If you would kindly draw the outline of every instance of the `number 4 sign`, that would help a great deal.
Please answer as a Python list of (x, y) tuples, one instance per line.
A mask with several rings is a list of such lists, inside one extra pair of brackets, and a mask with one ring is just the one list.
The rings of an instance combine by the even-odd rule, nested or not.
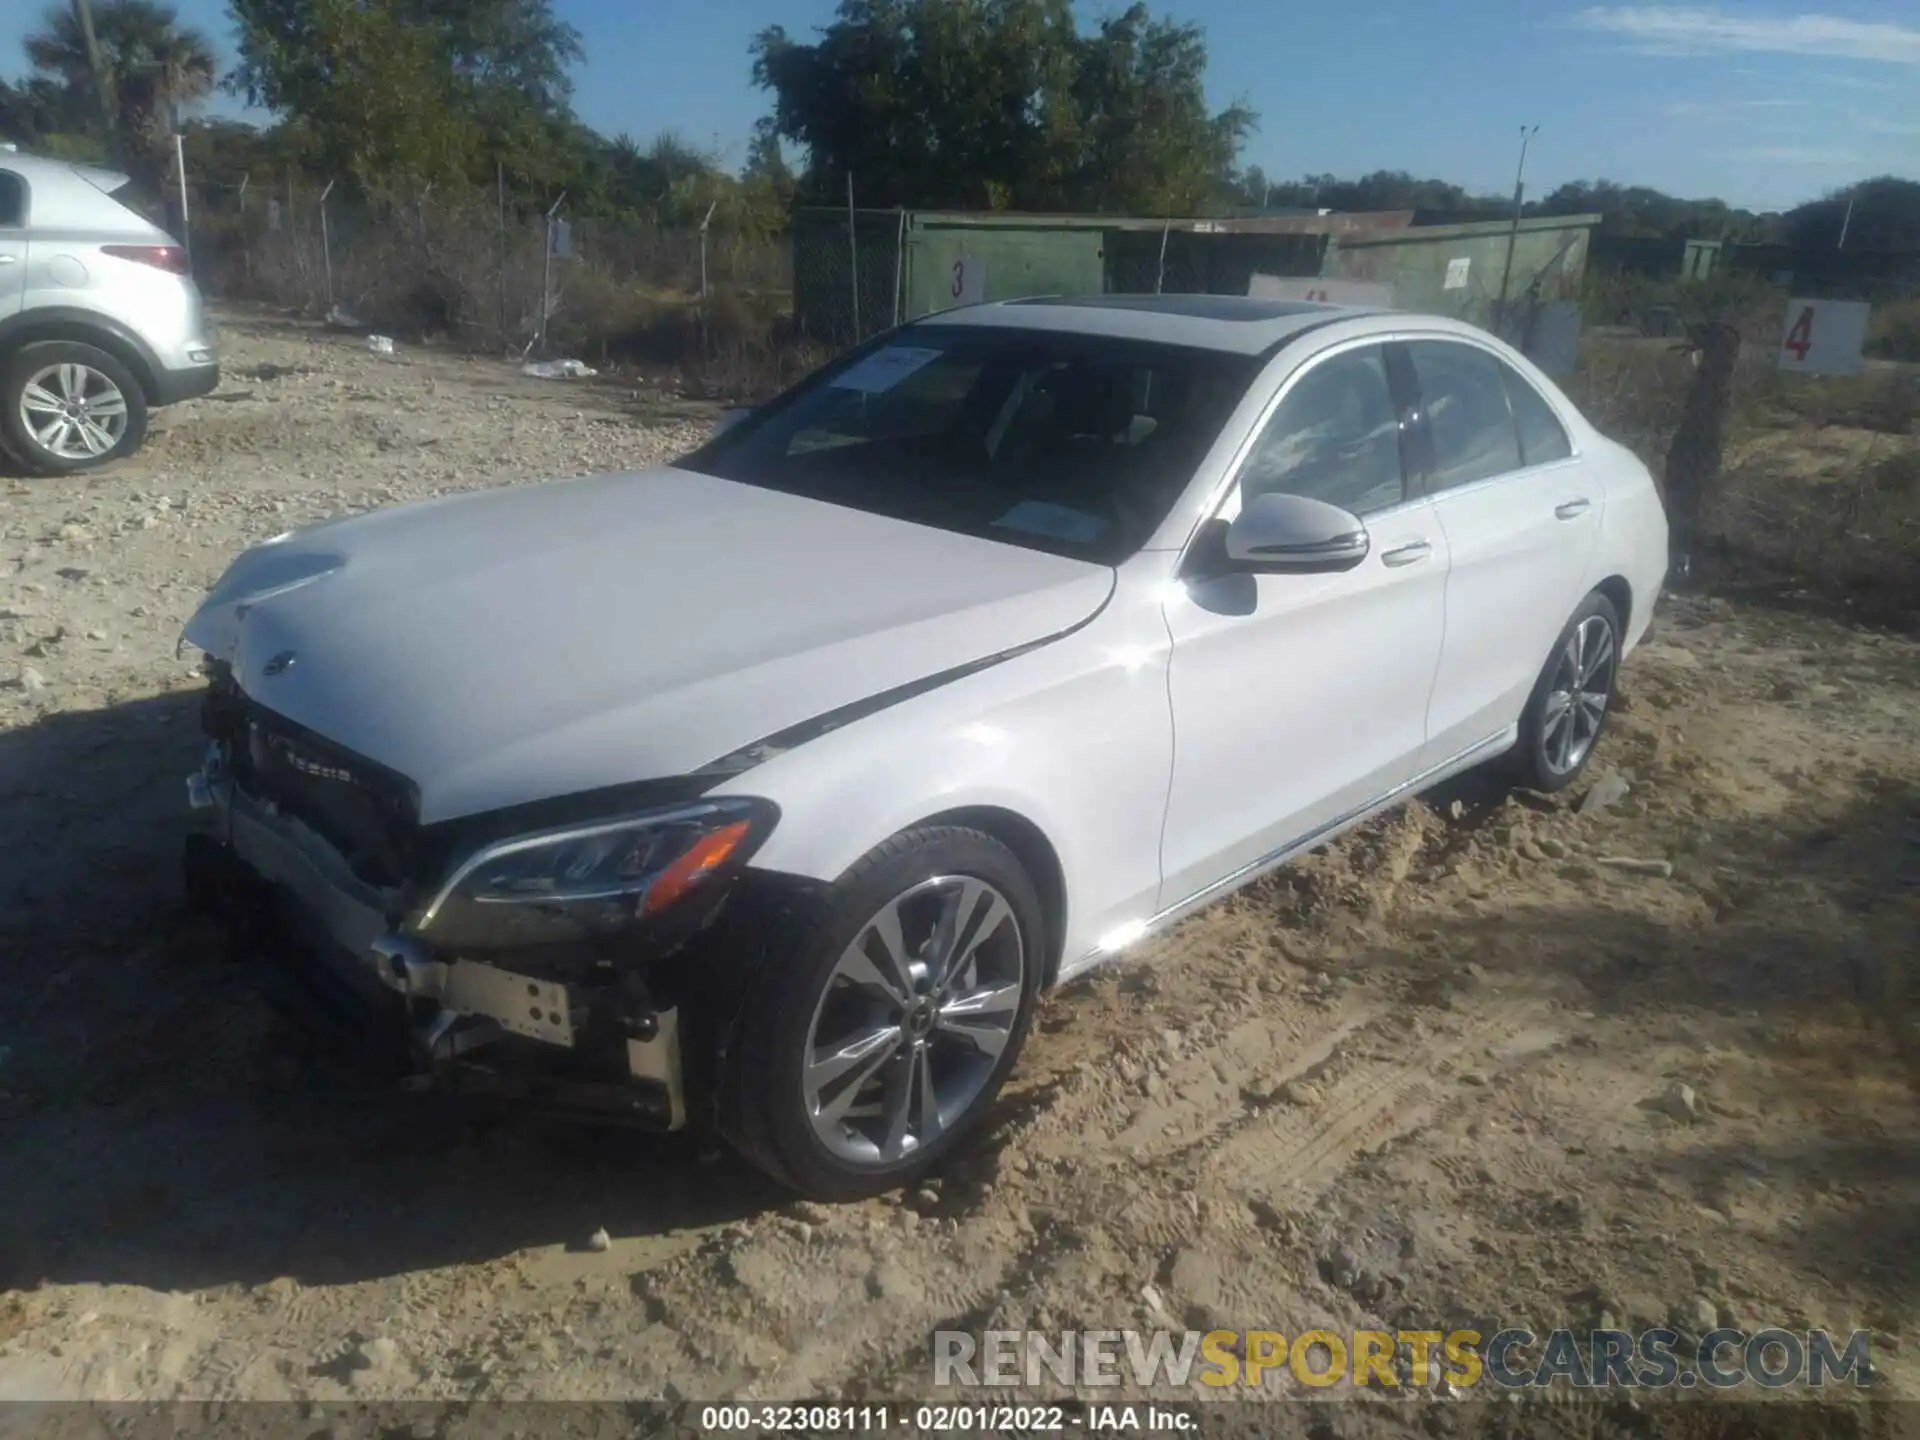
[(1795, 298), (1788, 304), (1779, 356), (1779, 366), (1783, 371), (1822, 375), (1852, 374), (1862, 367), (1862, 350), (1871, 306), (1863, 302)]

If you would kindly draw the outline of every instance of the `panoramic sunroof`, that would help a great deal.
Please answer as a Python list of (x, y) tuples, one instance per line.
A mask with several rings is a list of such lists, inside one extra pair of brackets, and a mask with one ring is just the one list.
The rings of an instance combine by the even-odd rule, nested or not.
[(1139, 310), (1213, 320), (1250, 322), (1267, 321), (1290, 316), (1322, 312), (1326, 307), (1303, 302), (1263, 299), (1241, 296), (1193, 294), (1189, 295), (1094, 295), (1026, 298), (1007, 302), (1016, 305), (1046, 305)]

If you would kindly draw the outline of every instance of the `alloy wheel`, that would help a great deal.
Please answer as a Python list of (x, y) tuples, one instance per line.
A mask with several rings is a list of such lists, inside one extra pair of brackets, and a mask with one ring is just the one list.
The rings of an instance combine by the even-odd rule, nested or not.
[(47, 366), (29, 376), (20, 396), (20, 419), (25, 430), (39, 446), (62, 460), (91, 460), (111, 453), (125, 435), (129, 417), (126, 397), (111, 378), (86, 364), (69, 361)]
[(1590, 615), (1575, 627), (1561, 653), (1545, 702), (1541, 730), (1541, 743), (1547, 765), (1557, 775), (1572, 773), (1584, 761), (1598, 736), (1608, 708), (1616, 650), (1613, 627), (1603, 615)]
[(965, 1116), (986, 1088), (1014, 1032), (1022, 1008), (1027, 957), (1019, 924), (1007, 899), (993, 884), (971, 876), (938, 876), (918, 883), (888, 902), (862, 924), (835, 964), (812, 1016), (803, 1063), (802, 1088), (806, 1111), (821, 1144), (844, 1161), (867, 1167), (889, 1166), (922, 1151)]

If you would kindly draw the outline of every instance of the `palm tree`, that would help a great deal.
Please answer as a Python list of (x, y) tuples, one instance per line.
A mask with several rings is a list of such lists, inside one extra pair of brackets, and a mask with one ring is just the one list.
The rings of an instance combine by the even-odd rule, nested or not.
[[(137, 179), (155, 187), (167, 169), (167, 154), (179, 108), (205, 98), (215, 87), (218, 64), (212, 45), (200, 31), (181, 26), (172, 7), (156, 0), (91, 0), (92, 32), (113, 120), (125, 151), (126, 163)], [(60, 85), (76, 98), (87, 97), (97, 106), (100, 92), (83, 14), (73, 6), (58, 3), (46, 10), (41, 28), (26, 37), (24, 49), (31, 66)]]

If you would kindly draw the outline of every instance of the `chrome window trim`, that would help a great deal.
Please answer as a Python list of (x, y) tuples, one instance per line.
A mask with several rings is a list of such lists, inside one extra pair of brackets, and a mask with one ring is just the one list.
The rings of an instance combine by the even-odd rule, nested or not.
[[(1560, 409), (1559, 405), (1535, 384), (1520, 365), (1514, 364), (1513, 355), (1525, 362), (1525, 356), (1514, 350), (1509, 354), (1502, 351), (1507, 348), (1493, 337), (1482, 337), (1445, 331), (1411, 329), (1395, 334), (1392, 338), (1400, 342), (1434, 341), (1458, 344), (1481, 351), (1512, 369), (1537, 395), (1559, 422), (1568, 439), (1571, 453), (1554, 461), (1542, 462), (1543, 466), (1581, 459), (1584, 453), (1579, 440), (1580, 427), (1570, 422), (1567, 414)], [(1520, 470), (1505, 472), (1485, 479), (1498, 479), (1542, 466), (1524, 466)], [(1454, 493), (1450, 490), (1435, 493)], [(1469, 482), (1476, 485), (1482, 481)]]
[(1564, 457), (1559, 459), (1500, 473), (1446, 489), (1430, 491), (1421, 498), (1436, 504), (1519, 480), (1534, 478), (1562, 468), (1567, 468), (1579, 463), (1577, 457)]

